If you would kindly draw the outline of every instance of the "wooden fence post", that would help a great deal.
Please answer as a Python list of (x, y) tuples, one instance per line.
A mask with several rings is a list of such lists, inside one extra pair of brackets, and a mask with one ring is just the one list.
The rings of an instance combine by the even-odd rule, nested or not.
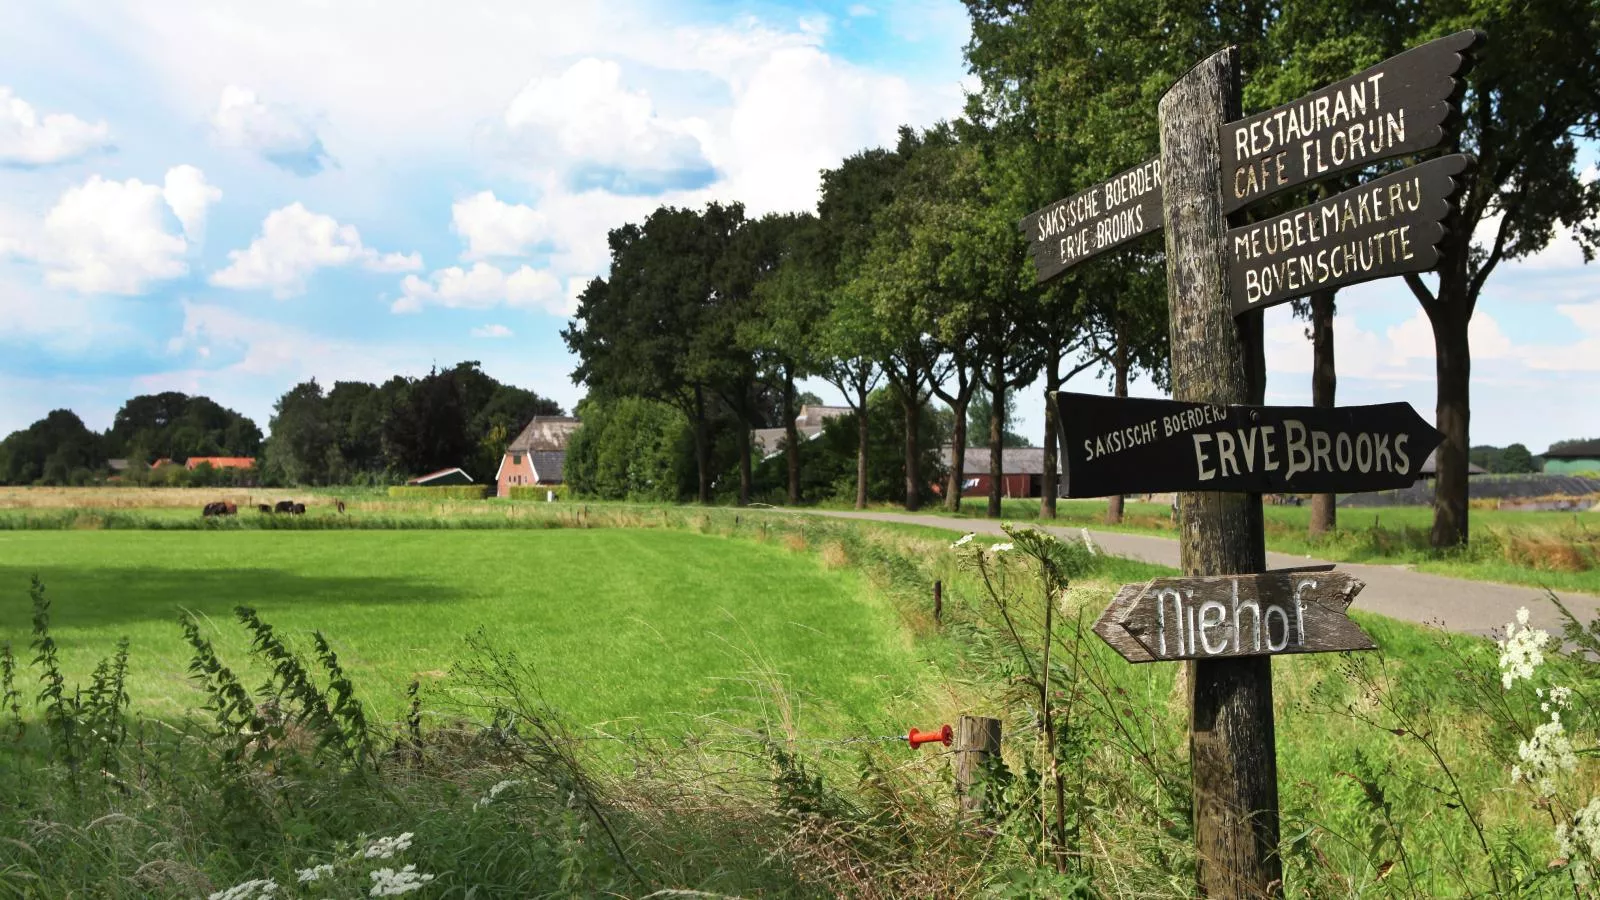
[(989, 758), (1000, 753), (1002, 732), (1000, 719), (964, 715), (960, 717), (955, 739), (955, 779), (962, 812), (980, 813), (985, 805), (984, 788), (981, 784), (981, 775)]
[(935, 620), (936, 626), (942, 626), (942, 580), (936, 580), (934, 584), (933, 593), (933, 615)]
[[(1221, 126), (1242, 116), (1237, 49), (1231, 47), (1204, 60), (1176, 82), (1159, 104), (1173, 399), (1214, 404), (1259, 404), (1262, 387), (1260, 312), (1234, 318), (1227, 279), (1226, 220), (1223, 205)], [(1188, 674), (1191, 708), (1190, 741), (1199, 890), (1210, 897), (1276, 897), (1281, 895), (1281, 862), (1278, 857), (1279, 825), (1270, 656), (1192, 661)], [(1186, 575), (1250, 574), (1266, 569), (1260, 494), (1185, 492), (1177, 506), (1182, 569)]]

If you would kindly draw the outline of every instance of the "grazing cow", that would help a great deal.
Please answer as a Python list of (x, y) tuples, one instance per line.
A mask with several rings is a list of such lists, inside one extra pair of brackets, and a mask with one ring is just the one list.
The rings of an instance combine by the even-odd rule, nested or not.
[(336, 501), (337, 512), (342, 515), (346, 512), (346, 507), (344, 502), (342, 499)]
[(259, 513), (269, 514), (273, 513), (273, 507), (268, 504), (258, 504), (257, 507)]
[(204, 517), (220, 516), (225, 515), (235, 515), (237, 510), (236, 504), (229, 502), (213, 502), (205, 505), (202, 513)]
[(303, 503), (293, 503), (293, 513), (297, 515), (303, 515), (307, 509)]
[(277, 501), (274, 510), (277, 513), (293, 513), (295, 505), (294, 501), (288, 500)]

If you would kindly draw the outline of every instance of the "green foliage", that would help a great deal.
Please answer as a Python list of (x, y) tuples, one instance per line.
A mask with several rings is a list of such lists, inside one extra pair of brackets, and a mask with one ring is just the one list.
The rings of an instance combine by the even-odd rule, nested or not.
[[(801, 472), (801, 501), (808, 503), (852, 500), (856, 493), (856, 462), (859, 438), (858, 417), (854, 412), (825, 421), (821, 435), (803, 445)], [(868, 404), (868, 450), (867, 495), (870, 502), (903, 502), (905, 497), (905, 423), (900, 404), (889, 388), (872, 392)], [(944, 476), (944, 467), (937, 449), (946, 437), (939, 417), (925, 403), (919, 421), (919, 448), (921, 477), (929, 484), (938, 483)], [(784, 458), (780, 455), (764, 461), (757, 474), (757, 493), (778, 499), (786, 477)]]
[[(967, 411), (967, 447), (988, 447), (990, 426), (993, 406), (988, 389), (980, 384), (974, 389)], [(1010, 426), (1015, 420), (1016, 392), (1008, 392), (1005, 397), (1005, 409), (1002, 418), (1002, 446), (1006, 448), (1028, 447), (1030, 443), (1025, 437), (1010, 430)]]
[[(693, 495), (695, 470), (692, 425), (679, 410), (665, 403), (637, 397), (620, 397), (614, 400), (587, 399), (578, 407), (583, 423), (570, 438), (564, 465), (564, 479), (574, 496), (640, 502), (674, 502)], [(535, 499), (543, 499), (543, 492), (535, 487)]]
[(491, 486), (482, 484), (470, 485), (443, 485), (437, 486), (415, 485), (391, 485), (386, 490), (386, 495), (393, 498), (436, 501), (449, 500), (481, 500), (488, 496)]
[(21, 694), (15, 684), (16, 662), (10, 641), (0, 642), (0, 710), (4, 710), (9, 720), (8, 726), (14, 731), (14, 739), (20, 740), (25, 733), (25, 724), (21, 715)]
[(1469, 452), (1469, 461), (1483, 468), (1492, 474), (1512, 474), (1535, 473), (1542, 471), (1542, 467), (1526, 446), (1520, 443), (1514, 443), (1504, 448), (1485, 445), (1472, 447)]
[(89, 430), (73, 412), (64, 409), (53, 411), (27, 428), (13, 433), (0, 442), (0, 484), (41, 484), (50, 485), (87, 484), (101, 469), (104, 458), (101, 438)]
[(203, 396), (191, 396), (176, 392), (135, 396), (122, 405), (105, 437), (106, 457), (129, 459), (130, 464), (149, 463), (161, 458), (169, 458), (181, 463), (193, 456), (220, 456), (253, 457), (258, 455), (262, 442), (262, 432), (252, 420)]
[(569, 488), (567, 483), (547, 485), (510, 485), (508, 499), (522, 501), (537, 501), (544, 502), (549, 499), (548, 495), (553, 494), (556, 501), (567, 499)]

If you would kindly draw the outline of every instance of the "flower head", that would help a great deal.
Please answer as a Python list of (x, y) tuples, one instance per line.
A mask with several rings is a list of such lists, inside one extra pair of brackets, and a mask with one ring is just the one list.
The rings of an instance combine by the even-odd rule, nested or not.
[(522, 783), (520, 779), (512, 779), (499, 782), (491, 787), (487, 795), (475, 802), (474, 809), (481, 809), (487, 806), (491, 803), (505, 790), (515, 785)]
[(369, 897), (396, 896), (419, 890), (434, 879), (434, 875), (418, 873), (414, 864), (397, 871), (391, 868), (382, 868), (371, 872), (369, 876), (374, 883), (369, 893)]
[(310, 868), (299, 870), (297, 874), (299, 883), (309, 883), (318, 881), (322, 878), (332, 875), (334, 871), (334, 866), (330, 864), (322, 864)]
[(278, 887), (277, 883), (270, 879), (253, 879), (234, 886), (222, 891), (214, 892), (208, 895), (208, 900), (265, 900), (273, 896)]
[(1562, 856), (1568, 860), (1574, 880), (1580, 885), (1587, 885), (1592, 879), (1593, 867), (1600, 858), (1600, 796), (1590, 800), (1586, 806), (1575, 813), (1570, 826), (1564, 823), (1557, 826), (1555, 834)]
[(997, 554), (1014, 549), (1014, 545), (1012, 542), (996, 543), (990, 547), (990, 551), (995, 554)]
[(1528, 610), (1524, 607), (1517, 611), (1517, 622), (1506, 625), (1506, 638), (1497, 643), (1501, 650), (1499, 663), (1503, 688), (1508, 690), (1517, 679), (1531, 679), (1535, 670), (1543, 661), (1542, 649), (1550, 638), (1548, 632), (1528, 626)]
[(414, 833), (406, 832), (396, 837), (390, 838), (379, 838), (369, 844), (364, 853), (364, 857), (368, 859), (380, 858), (389, 859), (393, 857), (395, 853), (409, 849)]
[(1534, 786), (1540, 798), (1549, 798), (1555, 795), (1554, 777), (1561, 772), (1571, 773), (1576, 769), (1577, 761), (1570, 739), (1566, 734), (1558, 712), (1552, 712), (1550, 721), (1539, 725), (1530, 739), (1519, 743), (1518, 752), (1520, 763), (1512, 768), (1512, 783), (1525, 782)]
[(975, 537), (975, 532), (969, 532), (951, 544), (951, 549), (957, 549), (971, 541)]

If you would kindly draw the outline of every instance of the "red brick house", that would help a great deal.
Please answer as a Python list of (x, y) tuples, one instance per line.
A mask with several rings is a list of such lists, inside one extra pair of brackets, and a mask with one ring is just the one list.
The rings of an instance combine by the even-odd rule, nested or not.
[(554, 485), (563, 483), (565, 453), (568, 440), (581, 423), (577, 417), (540, 416), (532, 419), (508, 447), (496, 472), (497, 496), (508, 497), (512, 487)]
[(237, 468), (248, 469), (254, 467), (257, 459), (249, 457), (189, 457), (185, 464), (186, 469), (193, 471), (202, 463), (208, 463), (214, 469), (230, 469)]
[[(1043, 448), (1004, 448), (1002, 454), (1002, 498), (1036, 498), (1042, 496), (1042, 483), (1044, 452)], [(969, 447), (964, 454), (964, 475), (962, 496), (988, 496), (990, 482), (990, 452), (988, 448)], [(953, 462), (953, 455), (949, 446), (941, 450), (944, 465), (948, 468)], [(1065, 482), (1063, 478), (1059, 483), (1058, 493), (1065, 493)], [(945, 485), (937, 485), (941, 492)]]

